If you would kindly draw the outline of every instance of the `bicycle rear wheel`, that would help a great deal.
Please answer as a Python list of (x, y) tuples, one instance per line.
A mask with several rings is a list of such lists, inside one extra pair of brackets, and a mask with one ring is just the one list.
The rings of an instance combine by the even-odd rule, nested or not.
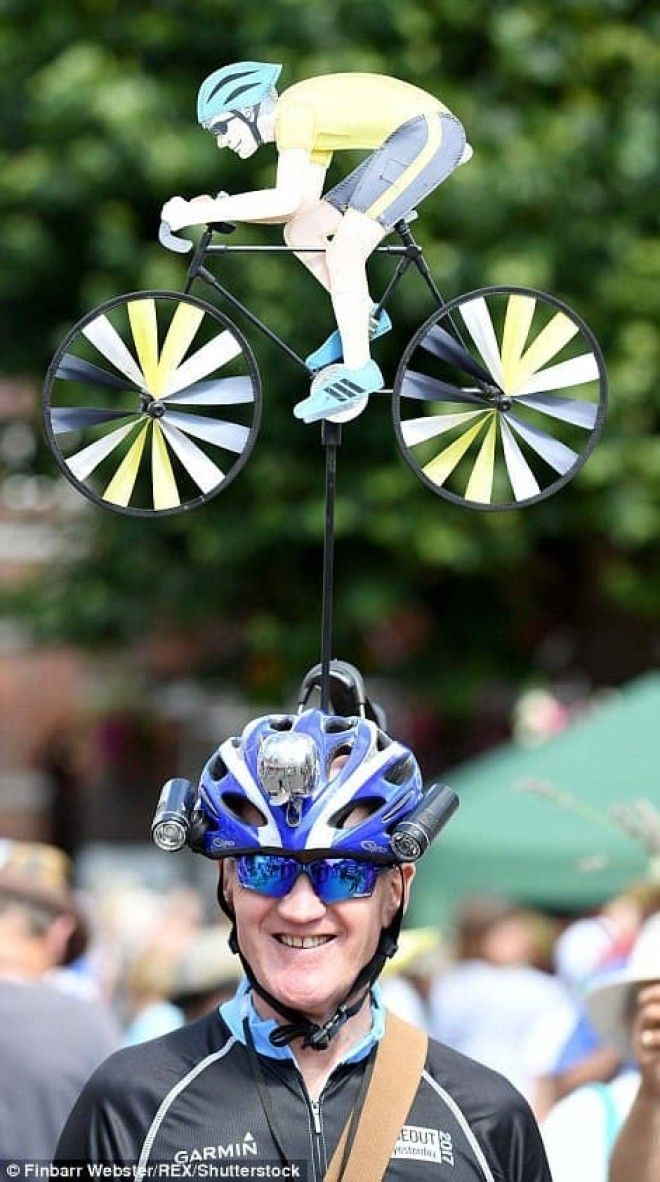
[(86, 497), (97, 504), (125, 514), (145, 516), (171, 515), (204, 503), (229, 485), (245, 465), (256, 440), (261, 416), (261, 389), (252, 349), (232, 322), (207, 302), (193, 296), (164, 291), (143, 291), (120, 296), (99, 306), (73, 327), (53, 358), (45, 380), (43, 416), (46, 435), (62, 473)]
[(502, 286), (481, 289), (456, 298), (434, 312), (412, 339), (401, 360), (394, 383), (392, 409), (396, 435), (400, 453), (421, 481), (433, 492), (449, 500), (483, 510), (519, 508), (547, 498), (569, 481), (586, 461), (602, 429), (607, 397), (606, 371), (598, 343), (585, 322), (562, 301), (533, 289)]

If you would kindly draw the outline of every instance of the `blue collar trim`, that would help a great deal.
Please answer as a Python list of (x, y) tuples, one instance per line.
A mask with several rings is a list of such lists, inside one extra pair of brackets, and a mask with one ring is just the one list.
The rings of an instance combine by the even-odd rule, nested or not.
[[(219, 1006), (219, 1014), (236, 1039), (245, 1045), (243, 1022), (247, 1016), (257, 1054), (272, 1058), (295, 1061), (295, 1057), (289, 1045), (277, 1047), (270, 1042), (269, 1035), (279, 1024), (273, 1019), (262, 1019), (254, 1007), (248, 979), (243, 978), (233, 998)], [(375, 984), (371, 990), (371, 1001), (372, 1023), (371, 1028), (341, 1059), (341, 1064), (350, 1064), (365, 1058), (384, 1035), (386, 1014), (379, 985)]]

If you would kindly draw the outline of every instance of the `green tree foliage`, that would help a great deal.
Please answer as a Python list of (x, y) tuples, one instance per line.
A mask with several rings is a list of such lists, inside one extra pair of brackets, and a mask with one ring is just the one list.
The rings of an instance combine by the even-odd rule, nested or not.
[[(376, 404), (347, 431), (339, 459), (336, 650), (370, 667), (413, 679), (431, 694), (467, 701), (479, 676), (527, 670), (538, 643), (560, 625), (588, 638), (577, 657), (599, 679), (633, 673), (643, 651), (612, 639), (614, 624), (627, 636), (633, 615), (644, 638), (651, 633), (660, 609), (660, 460), (657, 321), (660, 308), (660, 242), (657, 235), (659, 15), (655, 5), (627, 0), (280, 0), (123, 2), (114, 0), (1, 1), (0, 54), (2, 147), (0, 177), (4, 371), (40, 374), (68, 326), (102, 298), (142, 287), (181, 287), (185, 265), (155, 243), (160, 205), (170, 195), (266, 186), (274, 174), (274, 147), (265, 148), (247, 163), (222, 155), (194, 123), (194, 99), (200, 78), (221, 63), (248, 57), (284, 62), (283, 85), (324, 71), (372, 70), (404, 77), (439, 95), (465, 121), (475, 158), (424, 204), (419, 238), (445, 295), (497, 282), (529, 283), (565, 298), (584, 315), (602, 342), (611, 377), (612, 409), (603, 439), (578, 479), (550, 501), (527, 511), (483, 515), (451, 506), (422, 489), (398, 458), (388, 415)], [(151, 523), (93, 510), (81, 519), (90, 543), (84, 556), (63, 563), (56, 576), (22, 592), (21, 605), (39, 633), (93, 644), (177, 628), (223, 638), (205, 650), (209, 668), (231, 660), (233, 673), (266, 690), (317, 659), (323, 515), (322, 453), (315, 433), (293, 421), (290, 407), (301, 395), (299, 376), (267, 345), (253, 341), (266, 379), (264, 424), (255, 452), (241, 477), (219, 499), (190, 515)], [(292, 260), (226, 264), (236, 289), (304, 353), (322, 338), (331, 324), (330, 308), (309, 277)], [(395, 332), (382, 347), (390, 363), (429, 308), (423, 289), (412, 281), (397, 296)]]

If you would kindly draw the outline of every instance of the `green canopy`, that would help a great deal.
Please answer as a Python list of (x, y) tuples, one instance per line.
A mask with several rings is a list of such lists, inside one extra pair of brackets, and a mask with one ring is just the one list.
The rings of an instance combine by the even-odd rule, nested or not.
[[(434, 924), (450, 915), (461, 896), (475, 892), (495, 893), (538, 907), (569, 911), (595, 906), (649, 872), (649, 857), (642, 844), (625, 833), (606, 815), (611, 806), (646, 798), (660, 805), (660, 674), (652, 672), (609, 697), (560, 734), (533, 749), (510, 743), (462, 765), (444, 777), (460, 796), (460, 809), (419, 866), (410, 911), (410, 922), (419, 925)], [(529, 780), (547, 784), (580, 800), (579, 810), (564, 808), (554, 801), (522, 789)], [(593, 868), (588, 872), (580, 866), (589, 858)]]

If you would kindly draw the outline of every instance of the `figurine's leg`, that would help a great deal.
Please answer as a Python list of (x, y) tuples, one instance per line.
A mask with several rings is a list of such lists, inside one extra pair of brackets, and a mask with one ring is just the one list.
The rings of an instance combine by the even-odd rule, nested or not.
[(369, 326), (372, 303), (369, 292), (366, 271), (367, 259), (388, 231), (381, 224), (355, 209), (347, 209), (326, 252), (327, 265), (330, 278), (330, 293), (343, 348), (344, 364), (351, 369), (360, 369), (367, 364), (370, 358), (369, 337)]
[(299, 247), (316, 247), (316, 252), (306, 251), (295, 255), (323, 286), (326, 290), (330, 290), (331, 282), (326, 259), (326, 252), (330, 236), (334, 235), (342, 219), (342, 214), (330, 204), (322, 200), (301, 210), (284, 226), (284, 238), (286, 243), (294, 248)]

